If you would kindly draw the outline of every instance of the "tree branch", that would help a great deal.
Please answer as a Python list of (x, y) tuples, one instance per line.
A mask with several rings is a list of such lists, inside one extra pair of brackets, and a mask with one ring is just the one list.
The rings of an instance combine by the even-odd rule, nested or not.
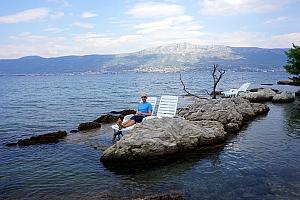
[(181, 77), (181, 72), (180, 75), (180, 80), (183, 86), (183, 90), (188, 94), (191, 96), (193, 96), (199, 99), (208, 99), (205, 97), (200, 97), (191, 93), (190, 92), (186, 90), (186, 87)]

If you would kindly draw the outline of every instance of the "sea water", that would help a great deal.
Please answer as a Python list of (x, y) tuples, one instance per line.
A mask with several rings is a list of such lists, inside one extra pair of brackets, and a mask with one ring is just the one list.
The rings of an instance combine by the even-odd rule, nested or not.
[[(179, 106), (184, 106), (188, 101), (177, 73), (126, 73), (122, 74), (59, 74), (16, 76), (0, 76), (0, 199), (116, 199), (176, 191), (181, 192), (189, 199), (300, 199), (300, 100), (287, 104), (277, 104), (267, 103), (271, 110), (267, 115), (259, 117), (245, 126), (240, 133), (228, 139), (225, 144), (219, 147), (185, 155), (175, 161), (159, 166), (153, 166), (136, 170), (115, 171), (104, 167), (99, 160), (103, 149), (111, 145), (112, 131), (109, 125), (104, 125), (98, 130), (81, 133), (71, 133), (63, 140), (55, 144), (36, 145), (24, 147), (7, 147), (3, 144), (37, 135), (55, 131), (76, 129), (79, 123), (91, 121), (103, 114), (113, 110), (134, 109), (139, 98), (139, 92), (146, 91), (152, 96), (171, 95), (179, 95)], [(300, 89), (294, 86), (282, 86), (276, 85), (276, 80), (287, 79), (288, 75), (282, 72), (226, 72), (218, 86), (217, 90), (224, 90), (237, 87), (246, 82), (252, 82), (250, 88), (261, 87), (261, 83), (275, 84), (270, 87), (282, 90), (293, 91)], [(191, 93), (203, 95), (212, 90), (212, 78), (210, 72), (202, 71), (182, 72), (182, 78), (187, 88)]]

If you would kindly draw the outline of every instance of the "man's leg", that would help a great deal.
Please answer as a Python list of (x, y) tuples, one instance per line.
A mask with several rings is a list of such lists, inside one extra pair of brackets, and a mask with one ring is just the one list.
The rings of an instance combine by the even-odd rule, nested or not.
[(123, 128), (124, 128), (134, 125), (136, 122), (135, 121), (130, 119), (131, 120), (129, 120), (126, 122), (121, 124)]

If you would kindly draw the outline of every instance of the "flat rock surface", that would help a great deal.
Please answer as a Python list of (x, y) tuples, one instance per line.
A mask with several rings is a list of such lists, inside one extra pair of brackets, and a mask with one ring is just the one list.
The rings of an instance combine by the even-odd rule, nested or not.
[(178, 111), (178, 115), (182, 116), (186, 119), (192, 121), (210, 120), (217, 121), (223, 124), (226, 131), (230, 133), (235, 133), (239, 131), (243, 123), (255, 117), (256, 115), (266, 113), (270, 110), (266, 105), (257, 103), (255, 104), (251, 103), (247, 100), (242, 98), (223, 98), (221, 99), (199, 100), (190, 105), (186, 108), (182, 109)]

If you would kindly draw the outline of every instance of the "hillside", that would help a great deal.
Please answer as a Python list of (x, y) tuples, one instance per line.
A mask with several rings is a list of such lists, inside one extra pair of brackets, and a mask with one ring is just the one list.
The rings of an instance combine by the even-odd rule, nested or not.
[(58, 73), (87, 72), (89, 71), (96, 72), (121, 72), (125, 71), (144, 72), (174, 72), (186, 70), (205, 70), (210, 68), (212, 64), (220, 64), (225, 69), (239, 71), (282, 71), (284, 63), (286, 62), (286, 57), (284, 53), (287, 49), (267, 49), (252, 47), (231, 47), (218, 45), (208, 46), (197, 45), (186, 43), (178, 43), (145, 49), (134, 53), (111, 55), (97, 55), (75, 56), (65, 56), (61, 57), (45, 58), (37, 56), (29, 56), (16, 59), (0, 59), (0, 74), (15, 74)]

